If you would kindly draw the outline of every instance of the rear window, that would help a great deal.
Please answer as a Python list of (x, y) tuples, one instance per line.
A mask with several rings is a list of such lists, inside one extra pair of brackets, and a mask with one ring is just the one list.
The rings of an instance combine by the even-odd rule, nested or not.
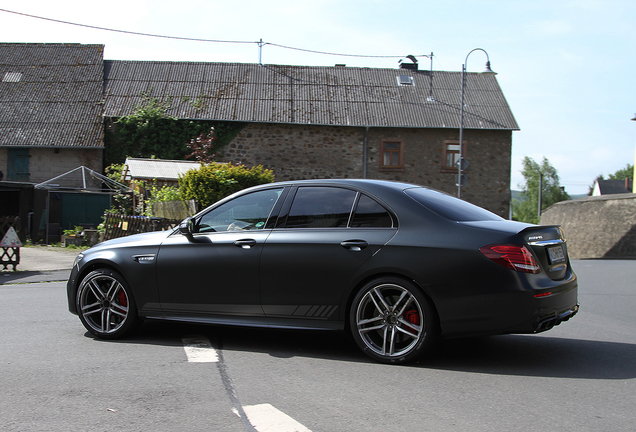
[(423, 188), (412, 188), (403, 191), (410, 197), (423, 206), (445, 218), (456, 221), (477, 221), (504, 220), (501, 217), (487, 210), (441, 192)]

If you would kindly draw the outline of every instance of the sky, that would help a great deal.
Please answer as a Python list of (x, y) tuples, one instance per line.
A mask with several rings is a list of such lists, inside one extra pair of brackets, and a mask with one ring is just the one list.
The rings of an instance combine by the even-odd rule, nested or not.
[[(69, 0), (0, 0), (0, 9), (96, 27), (206, 41), (178, 40), (128, 34), (53, 22), (0, 11), (0, 42), (80, 43), (105, 45), (104, 56), (106, 60), (157, 60), (256, 63), (273, 64), (327, 66), (338, 64), (359, 67), (397, 68), (399, 60), (407, 55), (433, 55), (433, 70), (460, 71), (464, 63), (469, 72), (482, 72), (487, 57), (480, 51), (471, 52), (475, 47), (486, 50), (500, 85), (520, 127), (520, 131), (513, 132), (511, 189), (520, 189), (524, 182), (521, 161), (527, 156), (540, 163), (544, 157), (557, 169), (561, 184), (570, 195), (586, 194), (598, 175), (606, 176), (634, 163), (636, 144), (636, 100), (635, 93), (636, 51), (636, 0), (403, 0), (398, 2), (381, 0), (238, 1), (196, 0), (111, 0), (105, 3)], [(430, 59), (418, 56), (421, 68), (430, 68)], [(348, 56), (313, 53), (309, 51), (343, 54)]]

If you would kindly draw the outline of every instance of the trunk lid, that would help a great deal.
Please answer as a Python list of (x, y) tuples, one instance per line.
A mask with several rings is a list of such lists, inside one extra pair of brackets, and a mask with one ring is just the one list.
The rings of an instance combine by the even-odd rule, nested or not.
[(559, 226), (531, 226), (525, 228), (519, 233), (535, 256), (539, 265), (547, 274), (553, 280), (560, 280), (566, 277), (569, 264), (567, 249), (567, 244), (562, 231)]

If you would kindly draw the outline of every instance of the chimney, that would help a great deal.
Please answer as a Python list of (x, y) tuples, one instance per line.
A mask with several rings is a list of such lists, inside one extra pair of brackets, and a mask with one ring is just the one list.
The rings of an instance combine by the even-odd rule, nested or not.
[[(405, 69), (418, 71), (418, 63), (416, 58), (412, 55), (408, 55), (406, 58), (399, 61), (400, 69)], [(404, 62), (402, 61), (406, 59), (408, 59), (413, 63), (402, 63)]]

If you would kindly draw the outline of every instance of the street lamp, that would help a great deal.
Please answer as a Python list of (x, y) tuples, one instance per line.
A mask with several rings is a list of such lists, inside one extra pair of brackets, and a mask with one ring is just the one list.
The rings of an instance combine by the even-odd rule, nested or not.
[[(636, 159), (635, 162), (633, 172), (633, 180), (632, 193), (636, 193)], [(630, 119), (633, 121), (636, 121), (636, 115), (635, 113), (634, 118)]]
[(481, 74), (488, 75), (496, 75), (496, 72), (492, 71), (490, 64), (488, 53), (483, 48), (475, 48), (467, 54), (464, 64), (462, 65), (461, 80), (461, 94), (460, 117), (459, 140), (459, 159), (456, 164), (458, 171), (457, 178), (458, 198), (461, 198), (462, 179), (462, 171), (466, 169), (465, 162), (463, 156), (463, 137), (464, 107), (464, 95), (466, 83), (466, 68), (468, 57), (475, 51), (481, 51), (486, 54), (487, 60), (485, 67), (485, 69)]

